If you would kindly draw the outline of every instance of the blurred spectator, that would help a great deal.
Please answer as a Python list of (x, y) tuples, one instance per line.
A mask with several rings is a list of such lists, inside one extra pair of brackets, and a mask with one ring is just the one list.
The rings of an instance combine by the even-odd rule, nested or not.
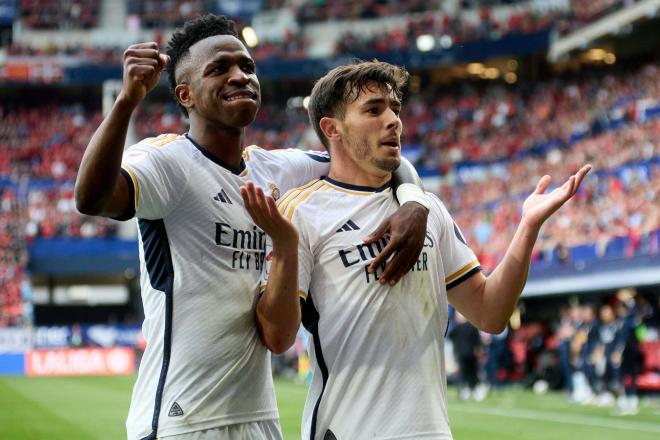
[(484, 395), (477, 395), (477, 385), (479, 381), (478, 374), (478, 360), (481, 353), (481, 343), (479, 331), (459, 313), (455, 312), (456, 323), (447, 335), (452, 342), (455, 358), (458, 364), (459, 374), (459, 398), (464, 400), (474, 396), (476, 400), (483, 400)]
[(73, 29), (89, 29), (98, 26), (100, 2), (93, 0), (20, 0), (18, 2), (21, 18), (25, 26), (29, 28), (40, 29), (58, 29), (62, 30)]

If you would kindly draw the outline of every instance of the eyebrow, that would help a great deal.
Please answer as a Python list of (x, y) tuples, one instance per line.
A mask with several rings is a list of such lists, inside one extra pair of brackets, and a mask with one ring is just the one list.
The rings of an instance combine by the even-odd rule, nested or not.
[(226, 54), (228, 53), (222, 53), (211, 59), (203, 68), (205, 69), (212, 65), (226, 63), (235, 57), (238, 58), (238, 62), (248, 62), (254, 65), (256, 65), (254, 60), (250, 57), (243, 53), (240, 53), (236, 55)]
[[(361, 106), (364, 107), (372, 105), (381, 104), (385, 104), (386, 100), (383, 98), (378, 97), (380, 98), (371, 98), (364, 102)], [(390, 104), (395, 107), (401, 107), (401, 103), (398, 99), (390, 98)]]

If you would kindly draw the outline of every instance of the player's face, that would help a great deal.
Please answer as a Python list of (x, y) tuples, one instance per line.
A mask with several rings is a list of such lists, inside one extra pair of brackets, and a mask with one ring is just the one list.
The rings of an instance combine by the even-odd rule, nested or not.
[(386, 172), (393, 172), (400, 165), (400, 140), (402, 129), (402, 124), (399, 115), (401, 104), (397, 98), (385, 87), (375, 82), (369, 82), (355, 101), (347, 103), (343, 120), (339, 124), (344, 147), (353, 160), (366, 166), (370, 169)]
[(261, 103), (260, 85), (256, 75), (256, 67), (254, 61), (245, 47), (237, 38), (227, 35), (217, 35), (200, 41), (189, 48), (192, 62), (190, 85), (190, 90), (194, 103), (193, 111), (206, 120), (227, 128), (242, 128), (250, 124), (254, 119)]

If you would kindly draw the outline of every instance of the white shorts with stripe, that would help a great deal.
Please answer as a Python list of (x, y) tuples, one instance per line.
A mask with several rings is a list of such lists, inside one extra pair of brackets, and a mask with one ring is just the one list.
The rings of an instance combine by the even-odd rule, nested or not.
[(160, 437), (160, 439), (175, 440), (281, 440), (283, 439), (278, 420), (266, 420), (260, 421), (230, 425), (216, 428), (164, 437)]

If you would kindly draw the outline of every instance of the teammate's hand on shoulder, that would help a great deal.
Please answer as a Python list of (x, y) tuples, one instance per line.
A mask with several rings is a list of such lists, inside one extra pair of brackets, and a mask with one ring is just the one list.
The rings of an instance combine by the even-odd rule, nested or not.
[(273, 243), (273, 250), (276, 254), (280, 248), (285, 247), (297, 250), (298, 240), (298, 232), (294, 225), (280, 213), (272, 196), (265, 195), (261, 187), (256, 187), (250, 180), (245, 185), (240, 188), (241, 193), (244, 203), (246, 209), (254, 221), (264, 232), (270, 236)]
[(168, 56), (159, 52), (157, 43), (153, 42), (140, 43), (129, 46), (123, 54), (123, 82), (121, 96), (136, 105), (145, 97), (147, 93), (157, 85), (160, 79), (160, 74), (170, 60)]

